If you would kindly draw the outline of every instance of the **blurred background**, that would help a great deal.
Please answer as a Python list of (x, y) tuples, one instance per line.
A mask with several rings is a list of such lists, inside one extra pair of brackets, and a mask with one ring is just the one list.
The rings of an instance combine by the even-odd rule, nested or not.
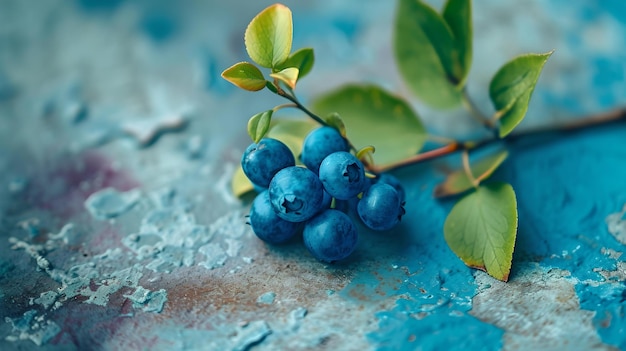
[[(253, 16), (272, 2), (268, 1), (194, 1), (88, 0), (35, 2), (12, 0), (2, 0), (0, 16), (0, 82), (3, 101), (11, 99), (12, 114), (24, 117), (3, 118), (12, 124), (10, 133), (15, 138), (15, 128), (29, 124), (24, 116), (40, 115), (53, 104), (60, 105), (71, 99), (89, 106), (89, 122), (137, 119), (178, 109), (193, 111), (193, 128), (201, 134), (217, 127), (223, 130), (212, 137), (227, 140), (242, 134), (243, 125), (249, 116), (276, 103), (270, 94), (241, 92), (218, 77), (222, 70), (235, 62), (248, 59), (242, 40), (246, 25)], [(537, 124), (608, 109), (621, 103), (625, 94), (624, 74), (626, 60), (624, 26), (626, 11), (622, 2), (615, 0), (599, 3), (584, 0), (568, 1), (509, 3), (488, 0), (474, 3), (474, 60), (469, 81), (470, 93), (484, 111), (490, 111), (487, 90), (489, 80), (498, 67), (518, 53), (555, 51), (537, 89), (526, 124)], [(304, 99), (349, 82), (375, 82), (411, 100), (429, 127), (440, 134), (460, 135), (475, 126), (472, 121), (449, 112), (430, 111), (413, 98), (399, 79), (391, 49), (392, 24), (395, 9), (392, 2), (346, 0), (321, 2), (286, 1), (294, 16), (294, 48), (313, 47), (316, 52), (316, 69), (298, 89)], [(37, 140), (42, 141), (51, 137), (43, 133)], [(438, 9), (443, 1), (432, 1)]]
[[(468, 269), (449, 252), (440, 234), (447, 207), (431, 199), (434, 171), (399, 173), (413, 201), (398, 242), (368, 235), (353, 259), (331, 270), (312, 260), (298, 245), (284, 250), (263, 246), (241, 222), (246, 207), (230, 194), (229, 180), (249, 140), (245, 128), (249, 116), (284, 102), (266, 92), (249, 93), (239, 90), (219, 77), (223, 69), (248, 58), (242, 38), (248, 21), (273, 1), (219, 0), (0, 0), (0, 318), (0, 348), (101, 349), (249, 349), (275, 331), (259, 348), (326, 349), (413, 349), (416, 335), (434, 348), (453, 349), (452, 345), (493, 349), (510, 342), (513, 349), (531, 345), (535, 329), (500, 321), (488, 307), (475, 318), (469, 315), (475, 293), (488, 291), (487, 278)], [(626, 199), (623, 189), (623, 139), (612, 135), (557, 145), (539, 161), (541, 153), (521, 155), (500, 174), (521, 188), (520, 234), (517, 276), (523, 286), (508, 285), (512, 290), (473, 302), (487, 307), (498, 296), (519, 296), (519, 301), (498, 301), (498, 308), (527, 302), (528, 310), (510, 312), (520, 320), (543, 321), (530, 312), (540, 300), (555, 305), (554, 296), (564, 296), (577, 315), (553, 310), (555, 334), (537, 329), (540, 336), (560, 347), (559, 340), (575, 340), (568, 344), (604, 348), (603, 342), (624, 346), (618, 323), (602, 330), (603, 316), (623, 308), (622, 287), (597, 302), (586, 288), (548, 272), (548, 266), (571, 271), (577, 279), (603, 280), (594, 269), (615, 269), (617, 260), (598, 248), (620, 248), (606, 232), (604, 217), (619, 210)], [(537, 85), (528, 115), (520, 128), (548, 125), (626, 106), (626, 3), (620, 0), (482, 1), (474, 1), (474, 58), (467, 88), (481, 110), (492, 113), (487, 91), (491, 77), (501, 65), (519, 53), (554, 51)], [(350, 82), (376, 83), (410, 100), (432, 134), (460, 138), (475, 134), (481, 127), (461, 110), (438, 111), (427, 108), (411, 95), (398, 75), (391, 47), (395, 2), (366, 0), (316, 1), (284, 0), (294, 14), (294, 49), (313, 46), (317, 58), (312, 72), (298, 86), (298, 94), (305, 105), (318, 94)], [(212, 238), (191, 243), (192, 266), (170, 256), (143, 257), (124, 241), (146, 222), (151, 209), (160, 206), (193, 215), (165, 219), (160, 225), (178, 227), (180, 218), (202, 227)], [(43, 257), (64, 274), (77, 272), (89, 278), (72, 300), (56, 293), (64, 285), (37, 257)], [(99, 290), (129, 266), (144, 273), (115, 288)], [(108, 187), (121, 192), (102, 198), (98, 208), (86, 206), (85, 200)], [(512, 293), (541, 280), (548, 296)], [(268, 291), (276, 294), (277, 303), (260, 306), (255, 299)], [(143, 296), (141, 286), (155, 294), (156, 308)], [(579, 148), (581, 160), (566, 158), (567, 149)], [(172, 240), (168, 245), (177, 250), (189, 245)], [(601, 185), (584, 183), (593, 174)], [(305, 324), (300, 306), (310, 310)], [(459, 334), (457, 330), (471, 330), (473, 338)], [(91, 264), (88, 275), (76, 266)], [(439, 9), (444, 1), (427, 1)], [(579, 240), (586, 229), (591, 240)], [(350, 314), (353, 323), (338, 322)], [(70, 222), (76, 231), (62, 231)], [(245, 324), (262, 318), (266, 323)]]

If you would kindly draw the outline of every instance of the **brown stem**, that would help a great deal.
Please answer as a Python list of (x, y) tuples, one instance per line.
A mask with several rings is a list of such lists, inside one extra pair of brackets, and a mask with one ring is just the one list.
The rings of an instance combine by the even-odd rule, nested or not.
[(576, 119), (576, 120), (559, 124), (529, 129), (516, 133), (512, 133), (504, 139), (492, 137), (483, 139), (475, 142), (452, 142), (439, 148), (420, 153), (397, 162), (381, 166), (370, 165), (369, 170), (375, 173), (380, 173), (391, 170), (440, 158), (457, 152), (475, 150), (496, 142), (503, 141), (510, 141), (521, 138), (534, 135), (557, 133), (568, 133), (590, 128), (603, 126), (626, 121), (626, 106), (613, 110)]
[(369, 170), (375, 173), (381, 173), (390, 170), (419, 163), (441, 157), (451, 154), (458, 151), (465, 150), (465, 148), (463, 144), (455, 141), (442, 147), (418, 154), (409, 157), (403, 160), (390, 164), (383, 166), (369, 165)]
[(543, 133), (568, 132), (599, 126), (620, 122), (626, 120), (626, 107), (621, 107), (616, 109), (575, 119), (567, 122), (549, 126), (544, 126), (525, 130), (519, 133), (515, 133), (511, 136), (519, 137), (527, 135)]

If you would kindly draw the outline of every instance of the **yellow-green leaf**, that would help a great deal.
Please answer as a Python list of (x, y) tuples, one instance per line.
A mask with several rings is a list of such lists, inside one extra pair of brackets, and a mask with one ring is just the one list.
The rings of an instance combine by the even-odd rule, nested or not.
[(280, 69), (291, 67), (298, 68), (299, 72), (298, 79), (300, 79), (307, 75), (311, 70), (314, 64), (315, 59), (314, 52), (312, 48), (304, 48), (296, 51), (292, 54), (289, 57), (283, 64), (278, 67)]
[(500, 120), (499, 134), (501, 138), (507, 135), (522, 121), (526, 114), (532, 93), (545, 63), (552, 53), (552, 52), (541, 54), (527, 54), (519, 56), (508, 62), (502, 67), (498, 71), (494, 76), (490, 84), (489, 91), (490, 97), (496, 111), (495, 118)]
[(258, 143), (265, 135), (269, 129), (273, 110), (269, 110), (256, 114), (249, 119), (247, 127), (248, 133), (251, 138), (253, 142)]
[(299, 72), (298, 68), (290, 67), (291, 68), (286, 68), (278, 72), (272, 73), (269, 75), (273, 78), (280, 80), (292, 89), (296, 89), (295, 88), (298, 77)]
[(320, 97), (313, 102), (313, 110), (320, 115), (328, 115), (336, 111), (341, 117), (345, 125), (349, 139), (357, 149), (372, 144), (376, 149), (374, 160), (380, 166), (404, 159), (417, 153), (421, 148), (426, 140), (427, 134), (418, 116), (406, 101), (399, 97), (393, 95), (379, 87), (372, 85), (347, 85)]
[(394, 47), (395, 57), (402, 77), (407, 85), (420, 100), (429, 105), (436, 108), (449, 108), (458, 106), (462, 102), (460, 90), (457, 85), (463, 80), (464, 74), (459, 63), (459, 54), (453, 32), (441, 15), (428, 5), (419, 0), (399, 0), (396, 15), (394, 35)]
[(242, 168), (240, 165), (235, 171), (231, 179), (231, 191), (236, 197), (240, 197), (253, 190), (254, 190), (254, 186), (244, 173)]
[(444, 224), (444, 237), (451, 250), (468, 266), (486, 271), (490, 275), (499, 280), (508, 281), (517, 232), (518, 218), (516, 197), (513, 189), (508, 183), (496, 182), (481, 186), (465, 196), (453, 207)]
[(247, 52), (252, 60), (263, 67), (272, 68), (281, 65), (289, 56), (292, 44), (292, 14), (290, 9), (284, 5), (280, 4), (275, 4), (265, 9), (252, 19), (246, 30), (244, 39)]
[[(459, 169), (448, 175), (444, 182), (440, 183), (435, 189), (434, 194), (435, 197), (442, 197), (454, 195), (462, 193), (473, 188), (474, 186), (468, 176), (464, 169)], [(476, 179), (485, 180), (505, 161), (508, 156), (508, 152), (505, 150), (486, 157), (471, 165), (472, 173)]]
[(257, 67), (250, 63), (246, 62), (239, 62), (223, 71), (221, 75), (223, 78), (236, 86), (242, 89), (250, 91), (255, 91), (262, 90), (266, 85), (266, 81), (261, 71)]

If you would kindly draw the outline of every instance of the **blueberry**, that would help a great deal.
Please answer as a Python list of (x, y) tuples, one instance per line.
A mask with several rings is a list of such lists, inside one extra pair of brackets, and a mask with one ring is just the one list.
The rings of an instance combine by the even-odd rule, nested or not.
[(269, 195), (271, 203), (274, 209), (279, 217), (291, 222), (302, 222), (312, 217), (322, 208), (324, 201), (324, 190), (321, 182), (317, 176), (311, 171), (305, 168), (292, 166), (282, 169), (272, 179), (269, 186)]
[(400, 198), (402, 204), (405, 200), (406, 194), (405, 196), (405, 191), (402, 185), (398, 179), (394, 176), (388, 173), (382, 173), (377, 177), (375, 182), (378, 183), (384, 183), (390, 185), (397, 191)]
[(365, 179), (364, 168), (361, 162), (353, 155), (347, 152), (341, 151), (330, 154), (321, 163), (319, 170), (319, 177), (326, 191), (332, 196), (341, 200), (345, 200), (353, 197), (357, 195), (362, 191), (365, 184)]
[(315, 173), (318, 174), (320, 165), (324, 158), (334, 152), (341, 151), (349, 151), (349, 146), (347, 142), (341, 135), (338, 130), (332, 127), (325, 126), (311, 131), (306, 137), (303, 143), (301, 156), (300, 157), (303, 164)]
[(268, 138), (264, 138), (257, 143), (253, 143), (247, 148), (242, 156), (241, 162), (244, 173), (252, 183), (263, 188), (267, 188), (273, 176), (281, 169), (295, 165), (295, 158), (287, 146), (279, 140)]
[(249, 222), (255, 234), (262, 240), (271, 244), (279, 244), (285, 242), (295, 235), (301, 224), (286, 221), (277, 216), (270, 202), (269, 196), (269, 192), (266, 190), (257, 195), (252, 204), (249, 217)]
[(353, 252), (357, 244), (358, 236), (356, 227), (352, 221), (347, 215), (340, 211), (332, 209), (327, 209), (305, 223), (303, 234), (304, 244), (312, 255), (319, 260), (327, 262), (332, 262), (346, 258)]
[(357, 206), (357, 211), (359, 216), (365, 225), (371, 229), (376, 230), (386, 230), (390, 229), (398, 223), (405, 212), (398, 193), (391, 185), (383, 183), (376, 183), (371, 186), (368, 191), (364, 193)]

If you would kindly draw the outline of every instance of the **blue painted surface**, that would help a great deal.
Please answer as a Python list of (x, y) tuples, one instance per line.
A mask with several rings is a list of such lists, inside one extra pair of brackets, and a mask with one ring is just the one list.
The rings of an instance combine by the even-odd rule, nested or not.
[[(624, 140), (626, 124), (596, 130), (546, 138), (525, 138), (509, 145), (510, 157), (492, 179), (510, 182), (516, 191), (518, 200), (520, 224), (511, 279), (515, 280), (519, 272), (516, 267), (528, 262), (538, 262), (546, 269), (554, 267), (570, 271), (582, 308), (597, 312), (593, 322), (604, 342), (622, 348), (626, 347), (624, 333), (625, 286), (623, 282), (594, 286), (594, 282), (606, 280), (593, 270), (600, 269), (615, 271), (617, 262), (625, 260), (611, 258), (602, 252), (603, 248), (623, 252), (623, 245), (607, 232), (603, 215), (617, 211), (626, 203), (626, 144)], [(449, 206), (447, 202), (440, 203), (429, 198), (431, 191), (441, 178), (425, 169), (416, 168), (401, 171), (403, 181), (419, 184), (420, 191), (410, 188), (407, 211), (416, 215), (405, 218), (405, 223), (414, 234), (415, 244), (402, 254), (409, 258), (399, 263), (415, 275), (404, 281), (394, 293), (410, 295), (409, 300), (399, 299), (396, 309), (381, 313), (380, 331), (371, 335), (372, 340), (385, 349), (414, 349), (408, 335), (420, 335), (422, 344), (443, 346), (451, 342), (463, 349), (498, 349), (502, 331), (489, 324), (483, 323), (466, 314), (471, 307), (471, 298), (476, 294), (473, 276), (451, 253), (440, 235)], [(445, 301), (419, 321), (408, 317), (424, 310), (424, 305), (435, 305)], [(367, 276), (358, 276), (351, 284), (366, 284)], [(459, 336), (459, 328), (473, 331)], [(442, 294), (441, 290), (444, 286), (451, 289)], [(418, 286), (424, 288), (426, 292), (418, 291)], [(370, 277), (369, 284), (376, 280)], [(451, 292), (456, 297), (446, 296)]]
[(520, 207), (520, 225), (516, 256), (520, 260), (534, 257), (547, 267), (556, 267), (568, 270), (576, 281), (575, 288), (581, 302), (581, 308), (596, 311), (594, 324), (603, 340), (622, 349), (626, 347), (624, 309), (626, 305), (623, 297), (626, 287), (622, 281), (596, 286), (590, 282), (606, 280), (593, 270), (602, 269), (615, 272), (617, 262), (624, 262), (623, 258), (614, 259), (603, 253), (602, 248), (622, 252), (625, 246), (608, 234), (602, 214), (618, 212), (626, 201), (626, 147), (624, 136), (626, 132), (626, 125), (622, 124), (594, 131), (575, 134), (533, 147), (522, 146), (512, 156), (513, 164), (502, 170), (499, 175), (510, 180), (518, 192)]
[[(79, 0), (60, 8), (41, 6), (40, 13), (16, 2), (12, 12), (48, 19), (27, 24), (5, 18), (28, 50), (1, 50), (0, 59), (0, 115), (6, 116), (0, 129), (0, 249), (0, 317), (9, 321), (0, 325), (0, 349), (29, 348), (40, 342), (44, 348), (160, 349), (372, 349), (376, 350), (453, 349), (492, 350), (521, 347), (514, 341), (559, 342), (564, 336), (541, 333), (547, 320), (556, 331), (575, 330), (581, 334), (566, 334), (570, 345), (590, 345), (583, 335), (595, 337), (590, 343), (601, 350), (611, 345), (626, 350), (626, 297), (623, 246), (607, 231), (606, 216), (619, 212), (626, 202), (626, 124), (566, 135), (517, 140), (509, 144), (510, 157), (492, 179), (511, 182), (518, 195), (520, 225), (511, 280), (505, 287), (464, 266), (446, 246), (442, 234), (443, 222), (454, 201), (432, 199), (432, 189), (444, 176), (440, 169), (460, 165), (457, 157), (395, 171), (406, 187), (407, 213), (397, 231), (375, 234), (361, 227), (357, 251), (344, 263), (328, 266), (310, 257), (299, 240), (277, 247), (263, 245), (243, 223), (248, 204), (229, 197), (228, 180), (246, 144), (245, 122), (252, 114), (281, 102), (266, 95), (240, 92), (219, 78), (222, 68), (247, 58), (242, 41), (243, 28), (254, 13), (269, 4), (197, 2), (165, 16), (148, 2)], [(475, 3), (475, 14), (507, 19), (513, 12), (515, 21), (476, 23), (476, 40), (491, 43), (477, 57), (471, 80), (488, 81), (487, 69), (501, 64), (497, 53), (556, 49), (538, 86), (527, 122), (544, 124), (624, 105), (626, 66), (625, 12), (620, 1), (533, 1), (518, 8), (494, 0)], [(377, 81), (403, 94), (389, 51), (388, 31), (394, 7), (352, 0), (321, 5), (287, 1), (295, 13), (295, 46), (314, 46), (317, 54), (316, 68), (299, 86), (304, 102), (328, 87), (355, 81)], [(545, 282), (558, 282), (563, 290), (545, 290), (562, 299), (569, 310), (549, 310), (556, 315), (539, 317), (528, 310), (516, 310), (517, 305), (533, 305), (537, 293), (522, 294)], [(117, 189), (116, 195), (133, 192), (132, 207), (114, 196), (100, 216), (92, 216), (84, 205), (107, 188)], [(130, 121), (142, 131), (172, 131), (142, 147), (122, 133)], [(77, 99), (90, 113), (79, 120), (63, 113), (72, 102), (63, 98), (68, 86), (80, 86)], [(192, 105), (188, 127), (171, 130), (161, 117), (178, 115)], [(521, 299), (507, 305), (495, 299), (481, 299), (496, 288)], [(59, 113), (32, 112), (46, 101), (54, 101)], [(567, 312), (588, 316), (578, 324)], [(72, 42), (64, 39), (78, 31), (85, 35)], [(530, 323), (524, 329), (514, 323), (515, 318)], [(562, 279), (546, 274), (563, 269)], [(59, 43), (56, 51), (42, 42)], [(41, 87), (41, 81), (50, 81), (49, 91)], [(429, 110), (419, 112), (433, 123)], [(13, 48), (7, 42), (0, 40), (0, 48)], [(91, 335), (101, 329), (103, 338)]]

